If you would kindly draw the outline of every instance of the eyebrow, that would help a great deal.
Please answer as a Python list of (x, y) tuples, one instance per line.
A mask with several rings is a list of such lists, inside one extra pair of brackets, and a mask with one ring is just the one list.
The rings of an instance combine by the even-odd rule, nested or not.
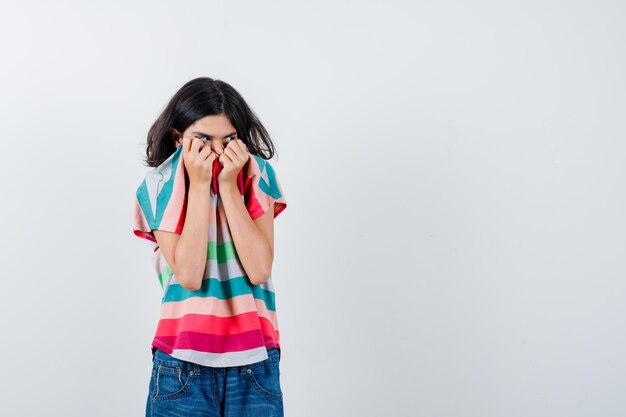
[[(212, 135), (201, 132), (195, 131), (196, 132), (192, 132), (192, 134), (197, 134), (203, 136), (205, 136), (211, 138), (214, 136)], [(237, 134), (236, 130), (235, 132), (231, 132), (231, 133), (225, 136), (226, 137), (232, 136)]]

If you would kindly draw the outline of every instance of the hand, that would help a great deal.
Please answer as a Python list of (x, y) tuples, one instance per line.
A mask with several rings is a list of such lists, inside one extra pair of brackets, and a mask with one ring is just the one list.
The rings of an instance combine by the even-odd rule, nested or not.
[(240, 139), (236, 139), (229, 142), (225, 148), (224, 151), (218, 160), (223, 167), (217, 177), (219, 184), (226, 183), (235, 183), (239, 172), (248, 160), (250, 156), (243, 141)]
[(211, 187), (213, 161), (217, 158), (217, 154), (211, 150), (209, 142), (203, 142), (201, 139), (193, 137), (183, 138), (183, 162), (189, 176), (190, 184), (194, 184)]

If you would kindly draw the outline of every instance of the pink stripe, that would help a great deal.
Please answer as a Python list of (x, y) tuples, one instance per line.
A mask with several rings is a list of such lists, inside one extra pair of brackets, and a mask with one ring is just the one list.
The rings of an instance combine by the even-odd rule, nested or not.
[(223, 317), (227, 317), (252, 312), (258, 312), (258, 315), (268, 320), (276, 328), (278, 328), (277, 312), (266, 309), (265, 301), (254, 298), (251, 294), (245, 294), (224, 300), (216, 298), (209, 303), (204, 297), (191, 297), (179, 302), (171, 302), (163, 303), (161, 307), (161, 318), (168, 319), (182, 317), (187, 314), (192, 314), (213, 315)]
[(175, 338), (178, 334), (189, 333), (208, 334), (218, 336), (227, 336), (235, 334), (240, 334), (255, 331), (260, 329), (265, 338), (269, 340), (278, 340), (278, 332), (267, 319), (255, 317), (254, 313), (247, 314), (228, 318), (222, 318), (214, 316), (192, 315), (188, 315), (180, 319), (162, 319), (159, 321), (155, 336), (160, 339), (171, 337)]
[(189, 314), (181, 318), (175, 319), (160, 319), (158, 325), (156, 332), (156, 336), (174, 336), (182, 332), (186, 331), (219, 335), (224, 335), (240, 333), (258, 329), (260, 321), (254, 312), (250, 312), (230, 317), (220, 317), (212, 315)]
[(177, 233), (182, 233), (182, 231), (186, 210), (185, 175), (183, 159), (181, 156), (176, 171), (171, 174), (174, 175), (174, 182), (170, 198), (163, 215), (159, 228), (168, 231), (174, 231)]
[(155, 339), (173, 349), (190, 349), (202, 352), (225, 353), (247, 350), (256, 348), (265, 344), (265, 339), (260, 329), (228, 336), (224, 336), (192, 332), (183, 332), (177, 336), (167, 337), (163, 337), (155, 336)]

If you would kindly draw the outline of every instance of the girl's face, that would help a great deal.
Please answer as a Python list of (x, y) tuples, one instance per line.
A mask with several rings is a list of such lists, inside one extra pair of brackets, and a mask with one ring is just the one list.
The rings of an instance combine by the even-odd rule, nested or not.
[(230, 141), (238, 138), (236, 130), (232, 125), (225, 114), (213, 115), (203, 117), (192, 124), (176, 140), (177, 145), (183, 143), (183, 138), (192, 137), (198, 138), (205, 141), (201, 149), (208, 145), (219, 156), (223, 153), (225, 148)]

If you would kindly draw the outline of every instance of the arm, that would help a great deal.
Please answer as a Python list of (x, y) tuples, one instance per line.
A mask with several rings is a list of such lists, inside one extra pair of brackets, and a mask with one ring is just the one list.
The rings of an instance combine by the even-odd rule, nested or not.
[(239, 258), (248, 277), (253, 285), (258, 285), (268, 280), (271, 274), (274, 250), (274, 211), (273, 202), (266, 212), (255, 220), (251, 218), (241, 197), (240, 192), (235, 182), (222, 182), (219, 189), (234, 245)]
[(189, 190), (185, 223), (181, 234), (158, 230), (153, 231), (154, 235), (166, 261), (183, 287), (191, 291), (200, 289), (204, 275), (207, 261), (208, 233), (209, 223), (210, 184), (195, 184), (191, 183)]

